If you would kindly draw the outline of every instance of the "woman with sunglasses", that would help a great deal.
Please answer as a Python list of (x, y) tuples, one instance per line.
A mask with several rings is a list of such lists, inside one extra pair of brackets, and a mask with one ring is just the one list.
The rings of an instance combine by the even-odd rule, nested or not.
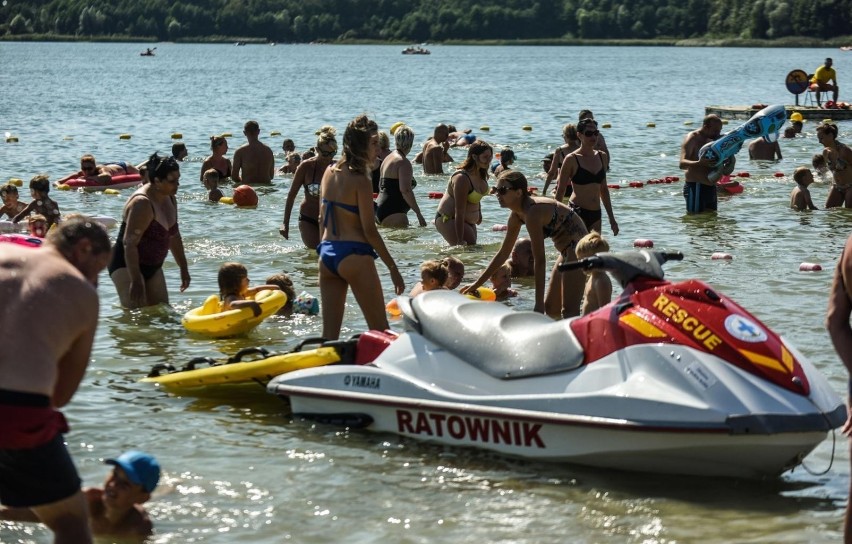
[(597, 122), (589, 117), (579, 122), (577, 128), (581, 144), (579, 148), (566, 156), (559, 173), (555, 199), (561, 202), (570, 184), (573, 190), (569, 202), (584, 222), (588, 230), (601, 232), (601, 202), (606, 211), (613, 234), (617, 235), (619, 231), (618, 225), (614, 217), (606, 178), (608, 167), (608, 154), (595, 148), (598, 136)]
[(492, 146), (481, 140), (477, 140), (469, 146), (466, 159), (451, 176), (446, 189), (437, 207), (437, 213), (434, 223), (438, 231), (450, 245), (472, 245), (477, 243), (477, 225), (482, 222), (480, 200), (489, 193), (488, 180), (488, 173), (493, 154)]
[(122, 306), (132, 309), (170, 302), (162, 266), (170, 250), (180, 270), (182, 293), (189, 285), (191, 280), (178, 225), (176, 193), (179, 186), (180, 170), (178, 162), (173, 157), (163, 158), (154, 153), (146, 164), (149, 181), (131, 195), (124, 207), (123, 218), (117, 237), (108, 271), (117, 291)]
[(219, 173), (220, 181), (224, 181), (231, 177), (232, 169), (232, 163), (225, 155), (228, 150), (228, 144), (226, 138), (222, 136), (210, 136), (211, 145), (211, 155), (205, 158), (202, 164), (200, 172), (200, 179), (203, 185), (204, 179), (204, 172), (212, 168), (216, 169)]
[[(583, 222), (570, 206), (547, 197), (534, 197), (529, 195), (527, 178), (519, 171), (511, 170), (499, 175), (495, 191), (500, 206), (511, 211), (505, 237), (498, 252), (473, 284), (462, 288), (461, 293), (474, 291), (485, 283), (506, 261), (511, 254), (521, 228), (524, 224), (528, 232), (532, 250), (535, 291), (534, 311), (543, 313), (548, 309), (544, 300), (558, 294), (560, 298), (558, 305), (549, 312), (564, 317), (578, 316), (585, 283), (582, 271), (561, 272), (556, 268), (561, 262), (576, 261), (575, 249), (579, 240), (588, 233)], [(544, 241), (549, 237), (560, 255), (554, 264), (551, 274), (551, 281), (545, 294), (545, 282), (547, 267)]]
[(84, 178), (92, 180), (102, 184), (108, 184), (112, 180), (112, 176), (119, 176), (135, 174), (139, 174), (138, 168), (130, 163), (123, 161), (113, 162), (101, 164), (97, 164), (95, 158), (92, 154), (84, 154), (80, 160), (80, 170), (60, 179), (55, 183), (58, 185), (65, 183), (73, 179), (80, 178)]
[(284, 216), (279, 232), (284, 238), (289, 240), (289, 227), (291, 214), (295, 200), (300, 190), (304, 187), (304, 199), (300, 206), (298, 222), (301, 238), (306, 247), (313, 249), (319, 244), (320, 238), (319, 223), (320, 203), (319, 198), (321, 181), (325, 171), (331, 165), (338, 146), (336, 139), (336, 131), (333, 127), (326, 125), (316, 131), (317, 139), (315, 149), (316, 155), (300, 162), (295, 171), (292, 183), (286, 200)]
[(388, 329), (382, 286), (374, 260), (379, 256), (389, 270), (395, 293), (400, 296), (404, 290), (404, 281), (377, 228), (373, 209), (372, 186), (370, 174), (379, 149), (377, 124), (362, 114), (347, 125), (343, 140), (343, 156), (340, 162), (325, 170), (321, 185), (320, 243), (317, 247), (324, 338), (331, 340), (339, 337), (345, 310), (347, 294), (350, 287), (363, 313), (368, 328), (372, 330)]

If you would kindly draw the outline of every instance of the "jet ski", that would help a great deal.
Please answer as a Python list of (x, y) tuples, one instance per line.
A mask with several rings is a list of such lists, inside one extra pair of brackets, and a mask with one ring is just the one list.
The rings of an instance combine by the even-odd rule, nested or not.
[(477, 447), (523, 458), (644, 472), (751, 478), (774, 477), (797, 465), (833, 430), (846, 421), (846, 407), (818, 370), (789, 343), (733, 301), (698, 279), (673, 283), (664, 279), (662, 264), (684, 256), (650, 249), (620, 253), (605, 253), (563, 265), (563, 269), (603, 269), (619, 280), (625, 290), (613, 303), (582, 317), (555, 321), (541, 314), (472, 300), (451, 291), (433, 291), (400, 300), (406, 331), (367, 364), (327, 366), (300, 370), (273, 378), (267, 391), (288, 399), (294, 415), (314, 420), (410, 437), (455, 446)]

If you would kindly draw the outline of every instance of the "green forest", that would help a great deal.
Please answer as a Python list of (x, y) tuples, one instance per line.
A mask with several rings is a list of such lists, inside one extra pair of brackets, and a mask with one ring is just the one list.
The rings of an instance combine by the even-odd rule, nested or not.
[(4, 0), (0, 5), (0, 37), (7, 39), (65, 39), (104, 40), (139, 39), (157, 41), (204, 41), (237, 37), (261, 41), (286, 42), (345, 42), (368, 41), (417, 42), (502, 41), (562, 42), (576, 40), (680, 40), (725, 39), (782, 41), (802, 37), (818, 43), (848, 36), (852, 27), (852, 0), (505, 0), (496, 3), (473, 0), (45, 0)]

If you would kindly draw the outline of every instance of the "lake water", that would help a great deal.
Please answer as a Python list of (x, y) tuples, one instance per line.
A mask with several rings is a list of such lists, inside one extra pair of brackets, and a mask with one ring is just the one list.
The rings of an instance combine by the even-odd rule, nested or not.
[[(319, 317), (273, 318), (242, 339), (210, 340), (188, 336), (179, 317), (216, 290), (216, 271), (224, 260), (243, 261), (256, 281), (284, 269), (298, 287), (318, 296), (315, 254), (300, 245), (294, 217), (290, 242), (277, 234), (291, 178), (282, 177), (263, 189), (256, 211), (207, 203), (198, 177), (211, 135), (231, 131), (231, 152), (243, 143), (242, 126), (247, 119), (258, 119), (264, 139), (282, 159), (281, 139), (290, 136), (301, 151), (314, 144), (314, 130), (327, 123), (342, 129), (354, 115), (367, 111), (385, 129), (400, 119), (411, 125), (422, 142), (439, 121), (472, 128), (496, 147), (511, 146), (518, 156), (515, 166), (532, 178), (543, 155), (561, 142), (561, 126), (589, 107), (601, 123), (612, 155), (609, 183), (678, 175), (679, 146), (685, 133), (699, 126), (706, 105), (791, 104), (783, 79), (792, 68), (812, 72), (826, 56), (835, 56), (841, 88), (850, 89), (852, 69), (840, 51), (813, 49), (735, 49), (644, 47), (431, 47), (431, 56), (402, 56), (398, 46), (254, 46), (158, 44), (155, 57), (139, 57), (143, 44), (0, 43), (0, 132), (18, 136), (19, 144), (0, 143), (0, 181), (48, 172), (53, 180), (77, 168), (82, 153), (93, 152), (98, 159), (140, 162), (154, 151), (167, 152), (177, 131), (190, 149), (179, 192), (180, 221), (193, 281), (181, 295), (176, 265), (170, 257), (165, 266), (173, 307), (124, 312), (105, 273), (101, 282), (101, 317), (89, 371), (66, 413), (73, 429), (66, 439), (86, 485), (97, 485), (108, 471), (101, 460), (133, 447), (157, 454), (166, 474), (149, 506), (156, 523), (156, 542), (589, 542), (833, 542), (839, 539), (849, 473), (847, 442), (827, 440), (805, 462), (815, 476), (801, 467), (769, 483), (660, 477), (529, 463), (472, 451), (436, 447), (404, 439), (292, 421), (285, 405), (257, 386), (176, 396), (138, 382), (155, 363), (182, 364), (196, 356), (226, 357), (249, 345), (284, 351), (322, 330)], [(794, 170), (821, 149), (810, 121), (800, 138), (781, 141), (784, 159), (778, 163), (749, 162), (743, 151), (736, 170), (750, 173), (743, 194), (720, 198), (718, 215), (685, 216), (681, 183), (613, 190), (613, 206), (622, 234), (609, 240), (614, 250), (630, 249), (635, 238), (652, 238), (658, 247), (682, 250), (687, 258), (666, 268), (671, 279), (702, 278), (733, 298), (801, 348), (842, 392), (847, 374), (833, 351), (823, 324), (831, 272), (852, 224), (848, 210), (796, 213), (787, 208)], [(381, 231), (409, 286), (419, 279), (419, 263), (434, 256), (456, 254), (466, 263), (469, 281), (487, 264), (503, 237), (489, 228), (508, 219), (493, 198), (486, 198), (479, 247), (449, 249), (433, 227)], [(53, 191), (61, 209), (120, 217), (127, 190), (121, 196)], [(433, 218), (437, 202), (425, 195), (445, 189), (447, 176), (427, 176), (416, 165), (417, 197), (425, 216)], [(49, 532), (35, 525), (0, 524), (1, 542), (50, 542)], [(342, 334), (360, 332), (366, 324), (351, 297)], [(532, 309), (533, 285), (525, 280), (511, 306)], [(811, 189), (818, 207), (823, 205), (828, 187), (822, 182)], [(801, 262), (821, 262), (824, 272), (799, 273)], [(733, 254), (733, 261), (710, 260), (716, 250)], [(839, 139), (848, 141), (852, 125), (844, 121)], [(381, 264), (386, 300), (393, 288)]]

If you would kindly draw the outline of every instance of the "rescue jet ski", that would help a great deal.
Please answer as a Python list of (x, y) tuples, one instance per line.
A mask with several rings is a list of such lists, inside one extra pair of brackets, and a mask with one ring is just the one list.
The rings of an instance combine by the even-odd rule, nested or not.
[(367, 364), (322, 366), (279, 375), (268, 384), (268, 392), (288, 398), (294, 415), (324, 422), (390, 433), (455, 446), (477, 447), (524, 458), (646, 472), (752, 478), (773, 477), (797, 465), (834, 429), (846, 422), (846, 407), (818, 370), (788, 342), (730, 299), (697, 279), (674, 283), (664, 280), (662, 264), (683, 254), (643, 250), (600, 254), (563, 267), (608, 270), (625, 290), (613, 303), (583, 317), (557, 321), (540, 314), (472, 300), (452, 291), (431, 291), (400, 302), (407, 330)]

